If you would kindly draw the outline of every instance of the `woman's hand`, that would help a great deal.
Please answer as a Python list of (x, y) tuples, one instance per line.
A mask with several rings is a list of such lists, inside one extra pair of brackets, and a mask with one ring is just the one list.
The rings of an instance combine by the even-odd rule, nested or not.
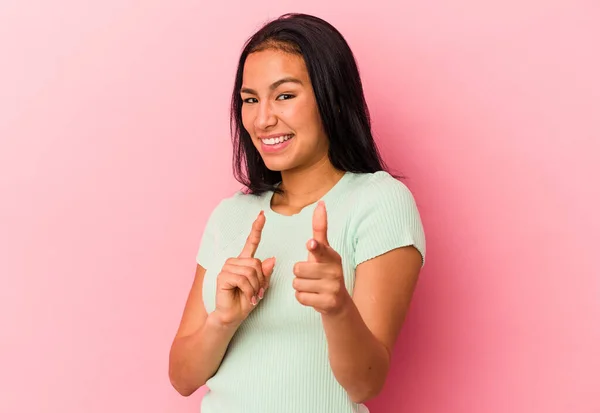
[(265, 222), (264, 214), (262, 210), (252, 226), (251, 232), (241, 253), (237, 258), (228, 258), (217, 278), (216, 307), (214, 313), (221, 324), (228, 326), (239, 326), (246, 318), (263, 297), (265, 291), (268, 287), (275, 263), (275, 258), (270, 258), (262, 262), (254, 256), (260, 242)]
[(327, 215), (324, 203), (319, 201), (313, 216), (313, 238), (307, 242), (308, 258), (306, 262), (295, 263), (294, 270), (296, 277), (293, 281), (293, 286), (296, 291), (296, 298), (301, 304), (312, 307), (321, 314), (336, 314), (342, 311), (351, 301), (350, 295), (345, 287), (341, 256), (329, 246), (327, 238)]

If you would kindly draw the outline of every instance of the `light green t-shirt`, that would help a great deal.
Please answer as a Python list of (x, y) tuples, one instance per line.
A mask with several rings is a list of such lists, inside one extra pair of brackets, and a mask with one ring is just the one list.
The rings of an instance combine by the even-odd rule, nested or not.
[[(209, 390), (202, 402), (201, 413), (360, 413), (368, 411), (365, 406), (353, 403), (342, 386), (336, 381), (328, 361), (327, 344), (319, 312), (297, 302), (292, 282), (294, 276), (292, 269), (295, 262), (307, 260), (306, 242), (312, 237), (312, 217), (316, 202), (295, 215), (287, 216), (276, 213), (270, 206), (272, 191), (258, 196), (238, 193), (224, 200), (214, 209), (207, 223), (197, 256), (197, 262), (206, 269), (203, 287), (203, 299), (208, 313), (215, 309), (216, 278), (226, 259), (240, 255), (253, 222), (261, 210), (265, 211), (266, 220), (256, 258), (277, 257), (269, 290), (237, 331), (217, 372), (207, 383)], [(425, 237), (419, 213), (412, 194), (406, 186), (386, 172), (381, 171), (371, 174), (346, 173), (322, 199), (326, 205), (328, 220), (328, 239), (331, 246), (341, 255), (346, 287), (352, 295), (355, 281), (355, 269), (361, 263), (399, 247), (414, 245), (425, 259)]]

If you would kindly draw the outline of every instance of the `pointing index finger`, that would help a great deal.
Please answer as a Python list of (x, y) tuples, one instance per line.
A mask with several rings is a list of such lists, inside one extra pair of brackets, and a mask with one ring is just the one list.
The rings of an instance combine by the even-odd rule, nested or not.
[(255, 253), (258, 248), (261, 238), (262, 231), (266, 220), (263, 211), (261, 211), (258, 216), (253, 223), (250, 234), (248, 237), (241, 253), (239, 256), (241, 258), (254, 258)]
[(315, 209), (313, 216), (313, 220), (312, 224), (313, 228), (313, 238), (324, 245), (328, 245), (327, 232), (328, 229), (327, 214), (324, 202), (320, 201)]

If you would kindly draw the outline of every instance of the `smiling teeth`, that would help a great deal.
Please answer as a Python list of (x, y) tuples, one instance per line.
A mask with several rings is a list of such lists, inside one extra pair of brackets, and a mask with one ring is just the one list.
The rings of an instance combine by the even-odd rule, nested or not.
[(276, 138), (264, 139), (262, 141), (264, 144), (269, 145), (273, 145), (281, 143), (290, 139), (293, 135), (284, 135), (286, 136), (281, 136)]

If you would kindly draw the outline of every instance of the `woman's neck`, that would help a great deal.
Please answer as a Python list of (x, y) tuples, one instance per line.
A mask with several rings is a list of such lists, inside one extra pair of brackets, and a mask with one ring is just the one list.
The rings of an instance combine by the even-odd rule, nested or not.
[(336, 169), (327, 158), (326, 162), (319, 163), (310, 168), (299, 171), (282, 171), (282, 181), (280, 188), (284, 191), (283, 194), (274, 194), (272, 201), (272, 206), (292, 213), (296, 213), (306, 206), (311, 204), (317, 201), (325, 195), (343, 176), (344, 172)]

